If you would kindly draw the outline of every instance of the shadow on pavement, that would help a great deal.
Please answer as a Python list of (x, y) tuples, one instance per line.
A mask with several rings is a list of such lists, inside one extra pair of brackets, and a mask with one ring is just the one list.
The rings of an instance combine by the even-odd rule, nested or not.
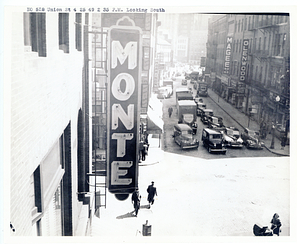
[(136, 211), (131, 211), (133, 212), (129, 212), (123, 215), (118, 216), (115, 218), (120, 219), (121, 219), (133, 217), (135, 217), (137, 216), (133, 213)]

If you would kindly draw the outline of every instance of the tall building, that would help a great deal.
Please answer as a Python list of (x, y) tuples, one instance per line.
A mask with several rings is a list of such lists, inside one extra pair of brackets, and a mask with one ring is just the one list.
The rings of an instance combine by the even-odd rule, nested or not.
[(260, 123), (266, 123), (269, 129), (273, 122), (276, 126), (278, 136), (283, 135), (289, 137), (290, 103), (290, 21), (289, 14), (268, 14), (246, 15), (233, 14), (229, 15), (216, 15), (209, 19), (209, 31), (207, 43), (207, 59), (206, 74), (210, 74), (210, 81), (213, 89), (217, 92), (226, 100), (242, 110), (247, 114)]
[(171, 39), (172, 47), (174, 54), (174, 61), (200, 65), (201, 57), (206, 57), (206, 47), (207, 33), (208, 19), (209, 15), (204, 14), (186, 13), (180, 14), (159, 14), (159, 19), (162, 23), (159, 30), (164, 33), (168, 34), (169, 39)]
[(85, 235), (88, 230), (89, 216), (93, 203), (90, 193), (88, 172), (91, 166), (91, 153), (89, 145), (91, 144), (90, 86), (88, 51), (88, 45), (87, 27), (89, 23), (90, 14), (74, 13), (24, 12), (13, 9), (7, 20), (12, 25), (7, 35), (8, 41), (6, 47), (10, 47), (11, 61), (7, 74), (8, 94), (11, 94), (8, 104), (11, 109), (7, 118), (12, 124), (9, 132), (8, 149), (10, 180), (10, 219), (12, 236), (62, 236)]

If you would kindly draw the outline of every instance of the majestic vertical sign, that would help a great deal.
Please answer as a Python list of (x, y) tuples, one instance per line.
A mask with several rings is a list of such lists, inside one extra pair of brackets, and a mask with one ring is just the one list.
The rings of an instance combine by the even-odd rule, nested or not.
[(227, 37), (225, 52), (225, 57), (224, 68), (223, 73), (225, 74), (229, 74), (230, 68), (230, 64), (232, 49), (232, 37)]
[(240, 72), (240, 81), (245, 81), (246, 75), (247, 64), (248, 58), (248, 51), (249, 43), (249, 39), (245, 39), (243, 40), (242, 51), (241, 63)]
[(108, 124), (107, 165), (108, 189), (111, 193), (118, 194), (127, 194), (132, 193), (137, 186), (138, 178), (138, 153), (140, 106), (140, 97), (141, 45), (141, 32), (140, 28), (133, 26), (121, 26), (117, 25), (110, 28), (109, 32), (108, 45), (109, 67), (108, 102)]

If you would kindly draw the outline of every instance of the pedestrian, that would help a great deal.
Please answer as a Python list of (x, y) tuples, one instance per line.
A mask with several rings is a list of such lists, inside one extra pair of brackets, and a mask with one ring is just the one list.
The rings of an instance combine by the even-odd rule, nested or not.
[(155, 194), (157, 197), (157, 191), (155, 186), (154, 188), (154, 183), (152, 180), (151, 185), (148, 186), (147, 190), (148, 194), (148, 198), (147, 199), (149, 203), (149, 207), (147, 208), (150, 208), (151, 204), (152, 206), (154, 202), (154, 198)]
[(281, 141), (281, 150), (283, 150), (286, 145), (286, 142), (287, 138), (285, 134), (283, 136), (282, 134)]
[(273, 232), (273, 234), (275, 234), (279, 236), (280, 231), (281, 232), (280, 228), (281, 226), (281, 222), (279, 218), (279, 216), (276, 212), (273, 216), (273, 217), (271, 221), (271, 229)]
[(170, 107), (168, 109), (169, 119), (172, 115), (173, 109), (174, 108)]
[(132, 196), (132, 201), (134, 208), (136, 218), (138, 213), (140, 207), (140, 203), (141, 197), (139, 194), (139, 192), (137, 188), (133, 193)]

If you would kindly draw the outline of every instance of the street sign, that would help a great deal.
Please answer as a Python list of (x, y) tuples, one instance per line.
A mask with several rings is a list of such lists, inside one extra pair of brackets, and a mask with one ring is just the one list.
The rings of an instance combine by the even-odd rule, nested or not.
[[(108, 189), (111, 193), (122, 196), (133, 192), (138, 183), (139, 126), (141, 94), (140, 96), (141, 58), (141, 28), (134, 26), (134, 22), (125, 16), (117, 22), (116, 26), (112, 26), (109, 31), (108, 42), (109, 69), (108, 102), (108, 132), (107, 155), (108, 161), (107, 163)], [(117, 25), (125, 19), (127, 19), (127, 23), (132, 23), (132, 26)], [(117, 198), (122, 200), (127, 198)]]

